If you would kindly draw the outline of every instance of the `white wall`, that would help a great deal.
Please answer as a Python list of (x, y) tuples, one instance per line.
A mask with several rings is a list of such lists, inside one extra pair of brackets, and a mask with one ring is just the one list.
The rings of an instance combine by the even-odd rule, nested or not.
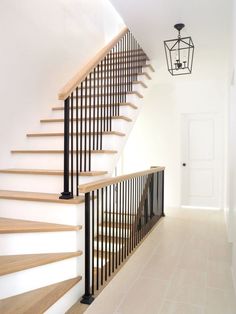
[(9, 160), (11, 149), (24, 143), (26, 132), (34, 130), (39, 126), (39, 119), (46, 116), (50, 111), (51, 105), (57, 103), (57, 94), (60, 89), (79, 69), (89, 59), (100, 49), (104, 46), (106, 42), (116, 35), (123, 26), (123, 22), (108, 0), (20, 0), (0, 0), (0, 36), (1, 40), (0, 59), (0, 93), (1, 97), (0, 134), (1, 151), (0, 158), (0, 167), (6, 167)]
[[(235, 74), (234, 74), (231, 83), (230, 93), (229, 112), (228, 121), (229, 119), (229, 130), (228, 153), (229, 157), (228, 180), (228, 204), (226, 214), (226, 218), (228, 229), (229, 239), (233, 245), (232, 268), (233, 275), (235, 288), (236, 290), (236, 192), (236, 162), (235, 164), (236, 156), (236, 89)], [(233, 56), (232, 61), (234, 69), (234, 73), (236, 68), (236, 1), (234, 1), (233, 22), (234, 20), (233, 30), (234, 30), (233, 34), (232, 41), (234, 45), (233, 49)]]
[[(220, 172), (223, 167), (224, 137), (224, 118), (226, 110), (227, 100), (227, 86), (225, 76), (221, 79), (219, 77), (202, 79), (197, 74), (195, 75), (178, 78), (169, 76), (165, 68), (157, 68), (152, 85), (144, 102), (142, 110), (137, 122), (135, 125), (124, 151), (122, 164), (124, 172), (130, 172), (135, 170), (149, 168), (150, 166), (159, 165), (166, 166), (166, 190), (165, 194), (166, 206), (171, 207), (178, 207), (181, 203), (181, 165), (183, 161), (181, 159), (181, 118), (183, 113), (218, 113), (220, 120), (220, 134), (223, 136), (219, 139), (222, 154), (218, 155), (221, 165)], [(195, 60), (195, 69), (202, 64)], [(223, 170), (220, 176), (221, 182), (223, 179)], [(223, 201), (223, 192), (222, 194), (220, 207)], [(223, 185), (220, 189), (223, 191)]]

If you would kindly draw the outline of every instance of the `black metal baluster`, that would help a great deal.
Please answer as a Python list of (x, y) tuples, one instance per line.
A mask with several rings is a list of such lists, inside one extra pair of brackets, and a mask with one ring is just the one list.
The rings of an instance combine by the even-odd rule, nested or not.
[(118, 266), (118, 230), (116, 226), (117, 225), (118, 217), (118, 203), (119, 187), (117, 183), (116, 185), (116, 201), (115, 199), (116, 205), (116, 216), (115, 229), (116, 233), (115, 231), (116, 243), (116, 269)]
[(84, 172), (88, 171), (87, 170), (87, 97), (88, 81), (87, 77), (86, 76), (85, 83), (85, 87), (84, 104), (85, 112), (85, 116), (84, 120), (81, 121), (81, 123), (84, 123), (84, 154)]
[[(130, 191), (129, 180), (125, 181), (127, 182), (127, 187), (126, 185), (127, 192), (126, 196), (127, 200), (127, 225), (129, 224), (129, 213), (130, 197)], [(126, 254), (128, 257), (129, 253), (129, 235), (127, 235), (127, 252)]]
[[(78, 104), (79, 100), (78, 91), (79, 90), (77, 86), (76, 91), (76, 194), (78, 197), (79, 193), (79, 109)], [(71, 134), (72, 138), (74, 135), (75, 134)], [(74, 110), (73, 108), (72, 110)]]
[(103, 277), (104, 279), (103, 272), (103, 267), (104, 251), (104, 215), (103, 217), (104, 211), (104, 190), (102, 187), (101, 192), (101, 285), (103, 285)]
[(83, 169), (83, 163), (82, 165), (83, 157), (83, 131), (84, 133), (83, 126), (83, 94), (84, 84), (82, 81), (80, 89), (80, 98), (81, 96), (80, 101), (80, 146), (79, 144), (80, 152), (80, 171), (84, 170)]
[(122, 199), (123, 195), (122, 194), (122, 187), (120, 182), (119, 184), (119, 192), (120, 190), (119, 199), (119, 218), (116, 224), (116, 226), (119, 232), (118, 236), (119, 238), (119, 264), (120, 266), (121, 258), (121, 250), (122, 246), (121, 241), (121, 229), (117, 227), (119, 227), (118, 223), (121, 221), (121, 213)]
[(103, 103), (104, 105), (103, 98), (103, 87), (104, 83), (103, 74), (103, 61), (101, 61), (101, 66), (100, 70), (101, 74), (100, 73), (101, 77), (101, 86), (100, 103), (100, 119), (99, 117), (100, 123), (100, 150), (102, 150), (102, 144), (103, 128)]
[(128, 202), (128, 217), (129, 231), (129, 235), (127, 243), (127, 256), (128, 256), (131, 249), (132, 243), (132, 237), (133, 227), (132, 212), (132, 180), (133, 180), (132, 177), (129, 181), (129, 185)]
[(105, 188), (105, 281), (107, 281), (107, 259), (108, 243), (108, 228), (107, 213), (108, 209), (107, 204), (108, 204), (107, 199), (107, 185)]
[(97, 235), (96, 234), (97, 240), (97, 245), (96, 249), (97, 253), (96, 256), (97, 254), (97, 270), (96, 268), (97, 274), (96, 279), (97, 291), (99, 288), (99, 223), (100, 225), (99, 216), (100, 216), (99, 213), (100, 206), (99, 205), (99, 199), (100, 199), (99, 197), (100, 193), (98, 189), (97, 191), (97, 220), (97, 231), (96, 229)]
[[(126, 225), (126, 215), (125, 200), (125, 183), (126, 182), (122, 181), (122, 210), (124, 218), (123, 220), (125, 227)], [(125, 233), (123, 244), (123, 259), (125, 259), (126, 255), (125, 256), (126, 248), (126, 235)]]
[(111, 57), (112, 56), (111, 62), (112, 66), (112, 75), (110, 80), (112, 88), (112, 116), (115, 116), (115, 95), (114, 97), (115, 91), (115, 65), (114, 48), (113, 46)]
[(112, 213), (113, 211), (112, 216), (112, 272), (114, 272), (115, 266), (115, 244), (114, 246), (115, 242), (115, 193), (116, 193), (115, 189), (115, 185), (114, 184), (112, 185), (113, 191), (113, 208)]
[[(124, 209), (123, 209), (125, 217), (125, 227), (127, 224), (128, 219), (127, 210), (127, 181), (122, 182), (124, 183), (124, 188), (123, 201), (123, 205)], [(125, 238), (125, 242), (124, 253), (125, 259), (127, 256), (127, 235)]]
[[(92, 136), (91, 132), (92, 128), (92, 98), (93, 100), (95, 99), (95, 95), (92, 95), (92, 89), (91, 84), (92, 74), (90, 71), (89, 78), (89, 136), (88, 140), (89, 152), (89, 163), (88, 170), (91, 171), (91, 144)], [(86, 124), (86, 121), (85, 122)]]
[(132, 222), (134, 211), (135, 203), (134, 186), (134, 182), (135, 178), (131, 179), (131, 184), (132, 182), (131, 189), (131, 207), (130, 224), (129, 228), (130, 232), (130, 241), (131, 251), (133, 251), (133, 233)]
[(95, 277), (94, 268), (94, 262), (95, 264), (94, 255), (94, 242), (95, 238), (94, 229), (94, 217), (95, 213), (94, 204), (94, 191), (92, 191), (92, 223), (91, 221), (92, 225), (92, 295), (94, 295), (94, 275)]
[(122, 197), (121, 212), (121, 222), (120, 220), (119, 224), (121, 227), (121, 241), (122, 239), (121, 243), (122, 247), (121, 256), (121, 262), (123, 262), (124, 256), (123, 258), (124, 254), (124, 235), (126, 231), (123, 221), (124, 221), (125, 207), (125, 196), (126, 198), (125, 191), (126, 191), (124, 187), (125, 183), (123, 180), (122, 185), (122, 193), (123, 199)]
[(81, 303), (87, 304), (91, 304), (92, 303), (94, 299), (92, 296), (90, 288), (91, 282), (91, 256), (90, 252), (91, 248), (91, 240), (90, 229), (91, 231), (90, 224), (90, 193), (86, 193), (85, 196), (85, 293), (82, 298)]
[(113, 117), (112, 108), (113, 110), (112, 101), (112, 75), (113, 71), (111, 61), (111, 50), (109, 53), (109, 64), (110, 70), (108, 71), (110, 71), (109, 84), (109, 109), (110, 113), (109, 114), (110, 119), (109, 122), (109, 131), (112, 131), (112, 115)]
[[(94, 68), (93, 75), (93, 94), (95, 95), (96, 93), (96, 96), (95, 96), (94, 95), (93, 103), (93, 150), (95, 150), (98, 145), (98, 143), (96, 146), (96, 126), (95, 121), (96, 109), (97, 101), (96, 101), (99, 96), (98, 95), (99, 91), (95, 84), (96, 68)], [(92, 80), (90, 80), (90, 84), (92, 84)]]
[(99, 139), (101, 144), (99, 128), (100, 123), (99, 120), (100, 98), (100, 85), (101, 87), (100, 80), (100, 65), (98, 64), (97, 68), (96, 66), (96, 71), (94, 81), (94, 86), (97, 86), (98, 95), (97, 100), (97, 108), (96, 125), (97, 139), (97, 143), (96, 150), (99, 150), (99, 146), (101, 150), (101, 147), (99, 145)]
[(122, 195), (123, 193), (122, 182), (119, 183), (120, 189), (120, 197), (119, 201), (121, 217), (121, 221), (119, 221), (119, 223), (121, 230), (121, 262), (123, 262), (124, 243), (124, 236), (125, 236), (123, 220), (124, 222), (124, 211), (122, 207), (123, 203), (122, 205)]
[(112, 205), (111, 207), (112, 202), (111, 197), (111, 184), (109, 187), (109, 277), (111, 274), (111, 248), (112, 250), (111, 246), (112, 236), (111, 237), (112, 233), (112, 229), (111, 224), (112, 226), (111, 219), (111, 211)]

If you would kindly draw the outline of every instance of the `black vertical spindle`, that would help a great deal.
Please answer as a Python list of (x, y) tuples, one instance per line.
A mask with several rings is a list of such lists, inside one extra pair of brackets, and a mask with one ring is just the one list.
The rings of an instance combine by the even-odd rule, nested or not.
[(95, 213), (94, 202), (94, 198), (95, 194), (93, 190), (92, 192), (92, 222), (91, 220), (92, 228), (92, 295), (94, 295), (94, 274), (95, 276), (94, 271), (94, 241), (95, 237), (94, 226), (94, 217)]
[(99, 234), (100, 212), (99, 214), (100, 209), (99, 198), (100, 192), (98, 189), (96, 194), (97, 196), (97, 226), (96, 231), (97, 245), (96, 249), (97, 253), (96, 255), (97, 261), (97, 266), (96, 273), (97, 271), (96, 282), (97, 291), (99, 288)]
[(90, 221), (90, 193), (86, 193), (85, 196), (85, 293), (82, 298), (81, 303), (86, 304), (90, 304), (92, 303), (94, 299), (92, 296), (90, 288), (91, 280), (91, 248)]
[[(79, 90), (77, 86), (76, 91), (76, 194), (78, 197), (79, 193), (79, 108), (78, 104), (79, 100), (78, 92)], [(71, 134), (72, 138), (74, 135), (75, 134)], [(74, 110), (73, 108), (72, 110)]]

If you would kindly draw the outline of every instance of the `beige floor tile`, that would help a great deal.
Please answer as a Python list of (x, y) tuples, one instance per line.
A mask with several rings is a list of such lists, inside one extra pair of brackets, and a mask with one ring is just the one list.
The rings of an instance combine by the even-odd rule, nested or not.
[(227, 272), (227, 271), (231, 271), (231, 265), (227, 262), (223, 262), (215, 260), (208, 260), (207, 263), (207, 272), (212, 272), (221, 274)]
[(159, 251), (158, 254), (154, 254), (146, 265), (141, 273), (141, 276), (146, 277), (154, 278), (155, 279), (170, 280), (177, 266), (178, 257), (174, 254), (163, 254)]
[(229, 244), (220, 245), (215, 241), (210, 247), (208, 258), (209, 260), (221, 262), (231, 263), (232, 257), (232, 246)]
[(168, 282), (160, 280), (156, 280), (149, 278), (139, 278), (130, 289), (124, 298), (117, 311), (123, 314), (147, 314), (146, 309), (151, 303), (156, 306), (155, 307), (156, 312), (161, 306), (168, 286)]
[(172, 282), (168, 289), (166, 296), (167, 301), (171, 301), (183, 303), (194, 305), (205, 306), (206, 289), (202, 287), (195, 287), (187, 285), (182, 285), (180, 286)]
[(235, 296), (233, 292), (228, 292), (228, 293), (221, 290), (213, 289), (207, 289), (206, 298), (206, 303), (205, 314), (236, 314), (236, 305)]
[(179, 260), (178, 265), (179, 267), (184, 269), (191, 270), (206, 272), (207, 266), (207, 258), (204, 253), (194, 249), (186, 248), (183, 253)]
[(111, 314), (115, 312), (124, 296), (124, 294), (114, 289), (114, 291), (110, 286), (108, 290), (107, 288), (109, 287), (106, 287), (99, 296), (95, 300), (85, 313), (88, 314)]
[(225, 271), (220, 273), (212, 272), (214, 271), (209, 271), (207, 274), (207, 287), (212, 288), (224, 290), (228, 290), (232, 291), (233, 289), (233, 283), (231, 270), (227, 270)]
[(203, 308), (198, 306), (186, 304), (184, 304), (173, 302), (165, 302), (160, 312), (157, 312), (161, 314), (204, 314)]
[(177, 288), (181, 286), (186, 285), (193, 287), (205, 288), (206, 286), (206, 272), (190, 270), (179, 268), (177, 268), (174, 273), (174, 275), (172, 279), (172, 283), (176, 285)]

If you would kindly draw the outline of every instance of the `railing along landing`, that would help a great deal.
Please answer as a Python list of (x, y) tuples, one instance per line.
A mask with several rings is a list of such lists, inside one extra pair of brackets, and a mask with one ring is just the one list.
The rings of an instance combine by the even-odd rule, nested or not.
[(81, 302), (89, 305), (93, 300), (93, 296), (105, 283), (108, 279), (120, 266), (164, 214), (164, 167), (154, 167), (149, 170), (103, 180), (87, 184), (80, 186), (80, 191), (85, 194), (85, 293)]

